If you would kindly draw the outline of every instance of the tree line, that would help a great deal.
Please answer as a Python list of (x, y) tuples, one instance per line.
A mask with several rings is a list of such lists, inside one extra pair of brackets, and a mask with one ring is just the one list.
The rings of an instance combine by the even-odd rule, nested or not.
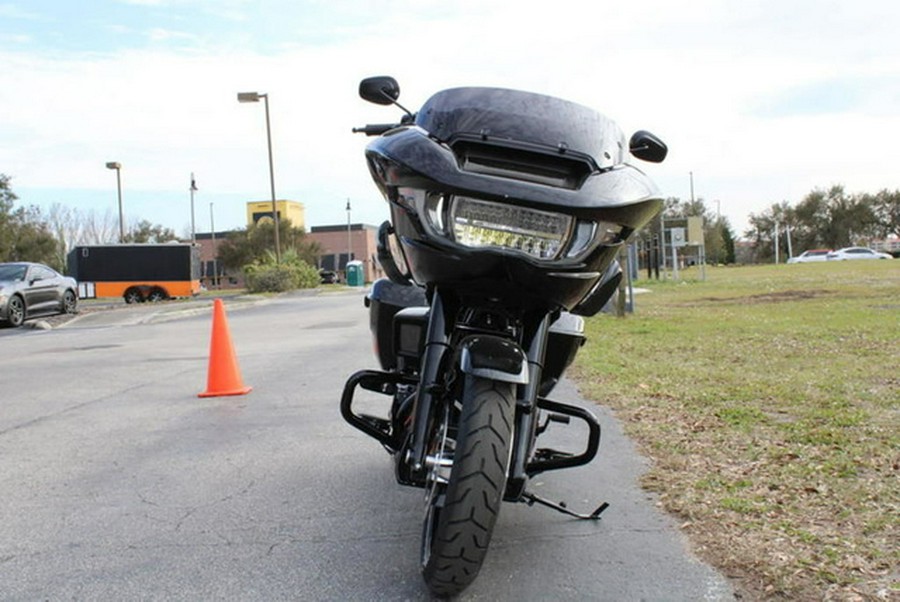
[(745, 239), (754, 243), (757, 261), (771, 261), (774, 256), (776, 234), (781, 249), (787, 250), (788, 236), (795, 256), (805, 250), (821, 248), (834, 249), (855, 245), (868, 246), (874, 241), (900, 236), (900, 190), (892, 191), (885, 189), (873, 194), (869, 193), (850, 194), (839, 184), (826, 190), (816, 189), (807, 194), (800, 202), (794, 205), (786, 202), (772, 204), (769, 208), (758, 214), (749, 214), (750, 227), (744, 234)]
[(774, 259), (776, 235), (783, 258), (787, 257), (788, 237), (794, 256), (806, 250), (821, 248), (836, 249), (849, 246), (870, 246), (873, 242), (900, 236), (900, 190), (882, 190), (876, 193), (849, 194), (841, 184), (827, 189), (814, 189), (799, 202), (793, 205), (787, 201), (773, 204), (762, 212), (749, 214), (749, 227), (743, 234), (744, 248), (742, 253), (738, 253), (735, 234), (728, 220), (710, 209), (702, 198), (687, 201), (674, 197), (666, 199), (662, 216), (647, 226), (641, 236), (645, 248), (649, 249), (659, 243), (661, 222), (696, 216), (703, 217), (706, 258), (709, 263), (718, 264), (769, 262)]

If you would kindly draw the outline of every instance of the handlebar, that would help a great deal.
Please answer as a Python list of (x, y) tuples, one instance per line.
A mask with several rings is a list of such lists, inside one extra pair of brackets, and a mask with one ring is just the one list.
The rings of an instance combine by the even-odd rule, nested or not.
[(363, 127), (356, 127), (352, 128), (352, 133), (362, 133), (368, 136), (379, 136), (392, 129), (398, 127), (398, 124), (388, 123), (390, 124), (368, 124)]

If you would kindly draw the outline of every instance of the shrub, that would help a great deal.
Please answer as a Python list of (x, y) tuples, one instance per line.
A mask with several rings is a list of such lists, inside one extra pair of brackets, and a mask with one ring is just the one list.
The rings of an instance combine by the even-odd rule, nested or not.
[(302, 288), (313, 288), (319, 285), (320, 280), (318, 270), (300, 258), (294, 249), (288, 249), (282, 258), (282, 264), (276, 264), (274, 255), (270, 252), (266, 254), (262, 261), (244, 266), (244, 270), (247, 287), (250, 292), (282, 292)]
[(252, 264), (244, 267), (246, 285), (249, 292), (282, 292), (297, 288), (297, 273), (291, 266), (281, 265), (264, 265)]

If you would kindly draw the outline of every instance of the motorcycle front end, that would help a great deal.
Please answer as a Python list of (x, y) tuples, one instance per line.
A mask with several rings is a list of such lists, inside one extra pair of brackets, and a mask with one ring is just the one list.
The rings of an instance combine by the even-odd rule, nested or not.
[[(393, 454), (398, 482), (426, 491), (421, 553), (422, 576), (434, 594), (456, 596), (476, 578), (485, 557), (502, 501), (538, 503), (579, 518), (597, 519), (606, 505), (583, 515), (527, 491), (529, 479), (538, 473), (584, 465), (594, 458), (600, 441), (600, 424), (589, 410), (547, 398), (584, 341), (584, 316), (594, 315), (610, 296), (622, 275), (615, 258), (624, 242), (660, 210), (662, 198), (647, 176), (626, 162), (627, 152), (658, 162), (665, 156), (665, 146), (652, 135), (641, 131), (627, 142), (615, 123), (585, 107), (543, 95), (495, 88), (457, 88), (436, 93), (420, 110), (394, 125), (367, 126), (359, 131), (378, 136), (366, 149), (370, 174), (390, 205), (391, 221), (380, 228), (378, 258), (390, 278), (376, 282), (366, 299), (380, 370), (363, 370), (349, 377), (341, 402), (342, 414), (350, 424), (381, 442)], [(574, 419), (587, 425), (584, 450), (539, 449), (535, 443), (551, 423), (567, 424)], [(391, 401), (384, 417), (373, 417), (353, 411), (353, 393), (358, 386), (387, 395)], [(379, 104), (396, 104), (400, 88), (391, 77), (363, 80), (360, 96)]]

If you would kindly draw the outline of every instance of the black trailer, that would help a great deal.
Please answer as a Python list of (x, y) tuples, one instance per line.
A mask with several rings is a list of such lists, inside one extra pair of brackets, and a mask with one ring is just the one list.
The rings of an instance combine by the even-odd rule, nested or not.
[(160, 300), (177, 297), (192, 297), (200, 292), (200, 270), (199, 247), (186, 243), (164, 243), (160, 244), (125, 244), (78, 246), (71, 251), (67, 258), (69, 275), (79, 282), (79, 294), (81, 298), (111, 298), (120, 297), (129, 303)]

